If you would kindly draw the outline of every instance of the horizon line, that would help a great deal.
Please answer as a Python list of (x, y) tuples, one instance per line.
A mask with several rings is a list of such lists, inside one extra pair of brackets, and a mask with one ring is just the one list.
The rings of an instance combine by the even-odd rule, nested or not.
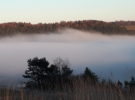
[(51, 22), (36, 22), (36, 23), (25, 21), (14, 21), (4, 22), (0, 22), (0, 24), (13, 23), (24, 23), (37, 24), (51, 24), (65, 22), (70, 22), (83, 21), (98, 21), (109, 22), (107, 23), (112, 22), (121, 22), (119, 21), (128, 22), (134, 22), (135, 20), (121, 20), (107, 21), (103, 20), (89, 19), (86, 19), (82, 20), (64, 20)]

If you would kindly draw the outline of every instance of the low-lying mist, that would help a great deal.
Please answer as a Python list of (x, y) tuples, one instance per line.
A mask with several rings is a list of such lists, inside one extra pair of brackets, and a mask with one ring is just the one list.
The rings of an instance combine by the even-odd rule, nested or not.
[(55, 58), (60, 57), (64, 59), (68, 59), (70, 61), (72, 69), (74, 69), (74, 74), (78, 73), (82, 73), (84, 69), (86, 66), (90, 68), (95, 72), (102, 78), (110, 79), (115, 80), (125, 80), (130, 79), (131, 76), (135, 76), (135, 38), (134, 36), (110, 35), (103, 35), (99, 33), (93, 32), (85, 32), (77, 30), (70, 29), (66, 29), (55, 33), (43, 34), (25, 35), (19, 34), (21, 35), (17, 35), (5, 37), (1, 37), (0, 40), (0, 81), (6, 83), (6, 81), (15, 80), (19, 80), (27, 67), (27, 61), (29, 58), (38, 57), (46, 57), (48, 61), (52, 63)]
[(134, 39), (134, 36), (125, 35), (121, 36), (123, 35), (103, 35), (102, 33), (96, 32), (86, 32), (78, 30), (72, 29), (64, 29), (66, 30), (61, 30), (57, 32), (51, 33), (39, 33), (29, 34), (28, 32), (28, 35), (23, 35), (23, 33), (18, 34), (10, 36), (2, 37), (0, 38), (0, 42), (63, 42), (61, 43), (70, 42), (83, 42), (98, 41), (108, 41), (108, 42), (113, 40), (114, 42), (114, 38), (116, 40), (122, 40), (126, 39), (127, 41), (127, 37), (130, 41), (130, 39)]

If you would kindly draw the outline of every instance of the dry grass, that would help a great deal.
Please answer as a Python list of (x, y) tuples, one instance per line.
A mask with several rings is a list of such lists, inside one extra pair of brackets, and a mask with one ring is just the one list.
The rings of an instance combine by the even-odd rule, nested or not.
[(60, 91), (61, 90), (50, 91), (52, 90), (42, 91), (33, 90), (17, 89), (11, 89), (7, 88), (0, 89), (0, 100), (135, 100), (135, 91), (124, 90), (119, 88), (115, 86), (113, 86), (109, 84), (97, 84), (91, 85), (90, 81), (89, 83), (88, 81), (87, 83), (81, 80), (78, 80), (74, 82), (72, 89), (66, 88), (65, 89)]

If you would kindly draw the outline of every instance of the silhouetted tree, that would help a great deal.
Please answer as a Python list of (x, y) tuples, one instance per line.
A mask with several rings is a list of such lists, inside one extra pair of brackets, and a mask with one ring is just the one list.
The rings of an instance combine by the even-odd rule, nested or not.
[(124, 81), (124, 84), (125, 88), (129, 88), (129, 82), (128, 81)]
[(62, 77), (67, 78), (72, 74), (73, 70), (70, 69), (70, 65), (68, 60), (64, 60), (60, 58), (58, 58), (54, 60), (54, 65), (55, 65), (59, 68), (59, 72)]
[(72, 70), (70, 69), (68, 65), (64, 60), (60, 59), (60, 58), (55, 61), (55, 64), (53, 64), (49, 66), (49, 62), (45, 59), (47, 58), (42, 58), (40, 59), (36, 57), (37, 58), (30, 59), (26, 62), (28, 62), (28, 67), (23, 76), (23, 77), (28, 79), (28, 81), (26, 83), (26, 87), (29, 88), (47, 89), (51, 88), (51, 89), (55, 88), (56, 85), (62, 85), (62, 82), (67, 82), (65, 81), (69, 80), (69, 76), (72, 74)]
[(59, 79), (59, 83), (61, 88), (66, 88), (64, 87), (70, 86), (71, 88), (72, 84), (71, 81), (71, 77), (73, 70), (70, 69), (70, 65), (68, 60), (64, 60), (60, 58), (58, 58), (54, 60), (54, 65), (58, 67), (59, 71), (59, 77), (60, 75)]
[(134, 77), (131, 77), (131, 81), (129, 83), (130, 88), (135, 88), (135, 81)]
[(83, 77), (87, 79), (91, 79), (93, 82), (97, 82), (98, 80), (98, 76), (87, 67), (86, 68), (83, 74)]
[(134, 77), (131, 77), (131, 81), (125, 81), (125, 88), (131, 89), (129, 90), (132, 91), (134, 90), (135, 92), (135, 81)]
[(117, 86), (120, 88), (124, 87), (123, 86), (122, 81), (121, 83), (118, 79)]
[(24, 75), (22, 76), (25, 78), (29, 79), (27, 83), (26, 82), (26, 87), (33, 88), (31, 87), (36, 88), (34, 87), (39, 88), (41, 89), (45, 81), (45, 79), (49, 78), (47, 77), (49, 72), (49, 62), (45, 59), (47, 58), (42, 58), (40, 59), (36, 57), (37, 58), (30, 59), (26, 62), (28, 62), (28, 69), (26, 70)]

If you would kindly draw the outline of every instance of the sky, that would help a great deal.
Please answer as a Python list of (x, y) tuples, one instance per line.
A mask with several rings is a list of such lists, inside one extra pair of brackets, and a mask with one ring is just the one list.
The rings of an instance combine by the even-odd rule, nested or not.
[(9, 22), (22, 22), (41, 23), (46, 23), (64, 21), (84, 20), (98, 20), (109, 21), (128, 20), (135, 20), (135, 0), (0, 0), (0, 23)]

